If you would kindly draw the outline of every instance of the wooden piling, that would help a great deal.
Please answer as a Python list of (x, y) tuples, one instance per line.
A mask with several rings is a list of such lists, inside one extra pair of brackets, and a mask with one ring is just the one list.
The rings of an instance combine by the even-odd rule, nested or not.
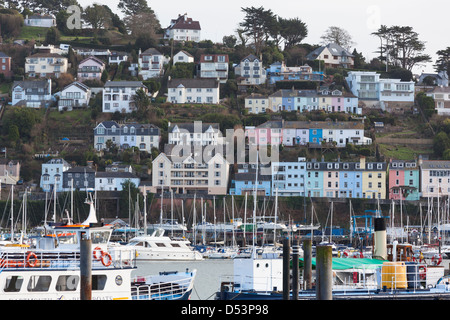
[(308, 289), (312, 289), (312, 241), (309, 239), (303, 241), (304, 262), (303, 271), (303, 288), (307, 290)]
[(290, 242), (289, 238), (285, 238), (284, 240), (283, 238), (283, 300), (289, 300), (290, 292), (290, 265), (289, 267), (290, 259)]
[(332, 246), (326, 245), (320, 245), (316, 247), (316, 296), (317, 300), (332, 300), (332, 281), (333, 277), (332, 272)]
[(292, 250), (292, 300), (298, 300), (299, 292), (299, 243), (298, 239), (293, 239)]
[(80, 300), (92, 300), (92, 247), (91, 240), (85, 232), (81, 237), (80, 246)]

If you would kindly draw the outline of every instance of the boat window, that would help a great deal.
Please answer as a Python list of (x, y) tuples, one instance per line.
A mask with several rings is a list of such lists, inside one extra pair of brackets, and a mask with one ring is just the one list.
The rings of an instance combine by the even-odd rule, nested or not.
[(6, 279), (4, 290), (4, 292), (19, 292), (23, 283), (24, 278), (21, 276), (8, 276)]
[(78, 285), (79, 281), (79, 276), (75, 275), (72, 275), (68, 276), (59, 276), (56, 285), (56, 290), (59, 291), (75, 291)]
[(106, 275), (92, 275), (92, 290), (104, 290), (106, 283), (107, 279)]
[(156, 243), (155, 242), (156, 246), (161, 247), (165, 247), (165, 244), (163, 243)]
[(95, 244), (104, 244), (108, 242), (110, 234), (110, 231), (93, 231), (91, 234), (92, 243)]
[(62, 232), (57, 232), (57, 237), (60, 244), (76, 244), (78, 243), (77, 236), (75, 232), (64, 232), (60, 231)]
[(131, 246), (140, 246), (145, 247), (145, 243), (144, 242), (136, 241), (130, 241), (129, 244)]
[(27, 290), (30, 292), (44, 292), (48, 291), (50, 286), (51, 280), (51, 276), (31, 276), (29, 281), (28, 283)]
[(179, 247), (181, 246), (177, 243), (172, 243), (172, 246), (175, 247)]

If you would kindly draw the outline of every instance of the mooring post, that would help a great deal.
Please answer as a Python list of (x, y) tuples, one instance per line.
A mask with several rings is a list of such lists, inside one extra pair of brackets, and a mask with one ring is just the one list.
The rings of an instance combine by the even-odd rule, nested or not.
[(305, 290), (310, 289), (312, 289), (312, 241), (310, 240), (304, 240), (303, 243), (304, 260), (303, 273), (303, 287)]
[(332, 246), (326, 245), (320, 245), (316, 247), (316, 296), (317, 300), (332, 300)]
[(283, 241), (283, 300), (289, 300), (290, 292), (290, 265), (289, 267), (290, 259), (290, 242), (288, 237), (286, 237)]
[(92, 251), (91, 246), (92, 248), (91, 240), (87, 233), (83, 233), (81, 238), (80, 245), (80, 300), (92, 300)]
[(292, 252), (292, 273), (293, 277), (292, 280), (292, 300), (298, 300), (299, 290), (299, 243), (298, 239), (293, 239)]

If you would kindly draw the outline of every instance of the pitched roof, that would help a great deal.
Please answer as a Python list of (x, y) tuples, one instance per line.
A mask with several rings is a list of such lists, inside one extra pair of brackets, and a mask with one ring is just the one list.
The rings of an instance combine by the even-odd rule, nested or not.
[(90, 90), (90, 88), (84, 84), (80, 82), (76, 81), (74, 82), (73, 82), (63, 88), (62, 91), (63, 91), (68, 88), (72, 86), (75, 86), (81, 89), (86, 92), (89, 90)]
[(9, 56), (2, 52), (0, 52), (0, 58), (11, 58)]
[(12, 88), (13, 89), (18, 86), (19, 86), (24, 89), (38, 89), (42, 88), (45, 89), (49, 88), (49, 81), (47, 80), (25, 80), (23, 81), (14, 81)]
[(153, 48), (148, 48), (148, 49), (141, 53), (141, 55), (162, 55), (162, 53), (160, 53), (157, 49)]
[(105, 83), (105, 87), (144, 87), (143, 83), (140, 81), (113, 81), (109, 80)]
[(197, 30), (201, 30), (200, 24), (199, 21), (195, 21), (191, 19), (193, 18), (188, 18), (184, 15), (180, 15), (177, 19), (173, 19), (171, 22), (172, 25), (167, 29), (182, 29)]
[(100, 59), (94, 56), (90, 56), (86, 58), (79, 63), (79, 65), (80, 65), (86, 61), (91, 60), (95, 61), (96, 62), (101, 65), (105, 65), (105, 62), (104, 62)]
[[(171, 133), (176, 126), (180, 129), (186, 130), (191, 133), (194, 133), (196, 128), (195, 123), (172, 123), (168, 128), (168, 132)], [(220, 131), (219, 130), (219, 124), (217, 123), (201, 123), (201, 127), (202, 133), (206, 132), (210, 126), (216, 132)]]
[(339, 45), (335, 43), (329, 43), (328, 45), (317, 48), (307, 55), (307, 59), (312, 60), (316, 59), (322, 52), (327, 47), (330, 52), (330, 53), (334, 55), (340, 56), (355, 57), (345, 49)]

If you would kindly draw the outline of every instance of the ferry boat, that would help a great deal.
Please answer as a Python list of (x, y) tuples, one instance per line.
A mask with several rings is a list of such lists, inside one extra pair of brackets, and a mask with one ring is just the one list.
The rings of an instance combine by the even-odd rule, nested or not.
[[(138, 272), (136, 265), (136, 253), (132, 250), (116, 250), (108, 245), (113, 227), (96, 223), (82, 224), (77, 225), (47, 226), (47, 234), (37, 239), (35, 247), (25, 246), (5, 246), (0, 248), (0, 300), (76, 300), (80, 299), (81, 276), (80, 271), (81, 258), (80, 253), (80, 245), (83, 237), (90, 239), (92, 247), (92, 300), (168, 300), (189, 299), (191, 294), (196, 274), (196, 270), (179, 273), (178, 272), (162, 273), (158, 275), (132, 277), (132, 272)], [(90, 203), (90, 217), (95, 214), (94, 205)]]

